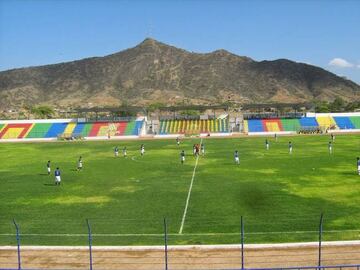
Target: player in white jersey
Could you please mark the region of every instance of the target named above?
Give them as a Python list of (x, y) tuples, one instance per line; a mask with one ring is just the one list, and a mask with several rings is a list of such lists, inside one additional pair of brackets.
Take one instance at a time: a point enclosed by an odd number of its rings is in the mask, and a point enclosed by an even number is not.
[(145, 152), (145, 148), (143, 143), (140, 148), (140, 152), (141, 156), (143, 156)]
[(48, 161), (46, 167), (47, 165), (47, 172), (49, 176), (51, 172), (51, 164), (50, 160)]
[(293, 146), (291, 141), (289, 141), (288, 146), (289, 150), (289, 154), (292, 154), (293, 148)]
[(239, 158), (239, 154), (237, 149), (234, 153), (234, 156), (235, 164), (240, 164)]
[(330, 154), (332, 154), (333, 146), (332, 148), (332, 144), (331, 140), (328, 144), (329, 155)]
[(81, 171), (83, 167), (83, 163), (82, 156), (80, 156), (78, 161), (77, 170), (80, 171)]
[(201, 149), (201, 153), (203, 157), (205, 154), (205, 147), (203, 143), (202, 142), (200, 147)]

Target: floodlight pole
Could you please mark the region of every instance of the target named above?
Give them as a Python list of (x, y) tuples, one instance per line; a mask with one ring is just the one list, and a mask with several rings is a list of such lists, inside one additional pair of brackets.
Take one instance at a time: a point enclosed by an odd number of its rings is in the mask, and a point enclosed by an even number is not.
[(318, 258), (318, 266), (320, 270), (321, 268), (321, 263), (322, 247), (322, 241), (323, 225), (323, 213), (321, 213), (319, 227), (319, 241)]
[(92, 270), (93, 263), (92, 262), (92, 233), (90, 224), (88, 219), (86, 219), (87, 226), (88, 230), (88, 235), (89, 251), (89, 260), (90, 266), (89, 264), (89, 269)]
[(164, 220), (164, 244), (165, 266), (165, 270), (168, 270), (168, 246), (167, 239), (168, 241), (167, 236), (167, 222), (165, 217)]
[(21, 268), (21, 262), (20, 245), (20, 233), (18, 224), (16, 223), (15, 219), (13, 219), (13, 223), (15, 227), (16, 231), (17, 248), (17, 252), (18, 264), (18, 269), (20, 270)]
[(244, 270), (244, 227), (243, 216), (241, 216), (241, 269)]

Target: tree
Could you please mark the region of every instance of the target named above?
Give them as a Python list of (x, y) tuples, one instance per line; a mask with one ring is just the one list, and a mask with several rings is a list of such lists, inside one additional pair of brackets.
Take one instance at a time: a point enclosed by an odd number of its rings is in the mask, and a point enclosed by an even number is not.
[(31, 113), (35, 115), (38, 118), (44, 119), (51, 118), (54, 113), (54, 109), (49, 106), (45, 105), (41, 105), (39, 106), (35, 106), (31, 108)]

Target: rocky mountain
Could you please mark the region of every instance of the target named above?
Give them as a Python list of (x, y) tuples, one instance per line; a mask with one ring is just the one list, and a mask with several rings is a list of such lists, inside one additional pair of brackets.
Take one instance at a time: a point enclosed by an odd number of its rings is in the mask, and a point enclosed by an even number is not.
[(318, 67), (283, 59), (272, 61), (255, 61), (250, 58), (236, 55), (224, 50), (219, 50), (209, 53), (193, 53), (167, 45), (152, 39), (146, 39), (135, 47), (108, 56), (89, 58), (71, 62), (42, 66), (16, 69), (0, 72), (0, 109), (15, 108), (25, 105), (46, 104), (62, 107), (116, 106), (124, 103), (134, 105), (143, 105), (159, 102), (171, 105), (182, 103), (201, 104), (217, 104), (228, 100), (245, 103), (259, 102), (263, 103), (286, 102), (304, 102), (316, 99), (323, 100), (331, 100), (339, 96), (346, 100), (360, 99), (360, 86), (353, 82), (345, 79)]

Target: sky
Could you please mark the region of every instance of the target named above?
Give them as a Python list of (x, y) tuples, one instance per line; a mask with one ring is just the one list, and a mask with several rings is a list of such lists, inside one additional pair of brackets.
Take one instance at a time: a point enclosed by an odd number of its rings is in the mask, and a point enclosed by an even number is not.
[(181, 0), (129, 0), (0, 0), (0, 70), (57, 63), (96, 56), (102, 56), (133, 47), (148, 37), (194, 52), (208, 52), (220, 49), (225, 49), (236, 54), (250, 57), (258, 61), (285, 58), (318, 66), (350, 79), (360, 84), (360, 0), (250, 0)]

